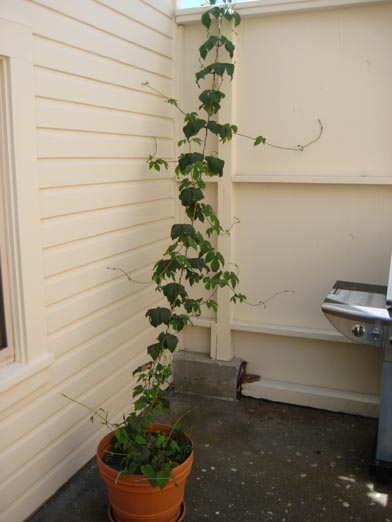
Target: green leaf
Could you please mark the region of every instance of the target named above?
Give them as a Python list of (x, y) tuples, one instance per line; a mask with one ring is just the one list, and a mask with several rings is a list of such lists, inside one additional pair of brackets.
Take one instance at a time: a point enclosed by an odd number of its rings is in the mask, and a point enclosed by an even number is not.
[(211, 267), (212, 271), (217, 272), (219, 270), (220, 266), (219, 261), (215, 258), (211, 263)]
[(227, 39), (225, 43), (225, 48), (228, 53), (229, 53), (231, 59), (234, 55), (235, 45), (233, 42)]
[(135, 437), (135, 441), (137, 444), (144, 445), (147, 443), (146, 437), (142, 434), (137, 434)]
[(178, 298), (185, 298), (187, 295), (185, 288), (182, 284), (178, 283), (168, 283), (168, 284), (162, 287), (162, 289), (163, 293), (168, 300), (171, 305), (175, 304), (178, 300)]
[(266, 138), (260, 135), (256, 137), (254, 142), (254, 146), (256, 146), (262, 143), (265, 144), (266, 142)]
[[(147, 406), (147, 402), (146, 398), (142, 396), (136, 402), (135, 400), (134, 407), (136, 411), (138, 411), (143, 409)], [(115, 433), (117, 434), (118, 429)]]
[(196, 73), (195, 75), (196, 77), (196, 82), (198, 86), (200, 81), (200, 80), (205, 79), (205, 77), (213, 71), (213, 68), (214, 64), (210, 64)]
[(190, 187), (185, 189), (180, 192), (179, 198), (183, 206), (190, 206), (203, 199), (204, 199), (204, 195), (203, 192), (199, 189)]
[(216, 312), (218, 311), (218, 304), (215, 300), (211, 299), (210, 299), (206, 301), (206, 304), (207, 308), (211, 309)]
[(205, 267), (205, 262), (202, 258), (198, 257), (199, 258), (189, 258), (189, 260), (191, 267), (195, 270), (197, 270), (202, 271)]
[(205, 128), (207, 123), (205, 120), (201, 119), (195, 119), (183, 127), (183, 132), (187, 139), (191, 138), (193, 136), (197, 135), (201, 129)]
[(150, 357), (155, 361), (161, 354), (163, 350), (163, 348), (161, 344), (160, 343), (156, 343), (147, 347), (147, 352)]
[(207, 127), (212, 133), (218, 135), (220, 134), (222, 125), (218, 123), (215, 121), (209, 121)]
[(204, 155), (200, 153), (194, 152), (196, 153), (191, 153), (181, 154), (181, 155), (178, 162), (181, 172), (184, 172), (189, 166), (194, 164), (198, 162), (202, 162), (204, 159)]
[(210, 9), (209, 13), (217, 19), (223, 14), (224, 10), (222, 7), (219, 7), (217, 6)]
[(152, 486), (154, 486), (156, 485), (155, 478), (155, 472), (153, 468), (150, 464), (144, 464), (146, 465), (142, 465), (140, 468), (145, 478), (149, 481)]
[(168, 333), (166, 333), (162, 332), (158, 337), (158, 339), (164, 348), (169, 350), (172, 354), (174, 352), (176, 348), (178, 343), (178, 339), (175, 335)]
[(132, 461), (131, 461), (128, 465), (124, 473), (124, 475), (131, 475), (135, 473), (138, 467), (138, 465), (136, 462)]
[(218, 175), (220, 178), (223, 174), (223, 170), (225, 162), (221, 159), (217, 157), (212, 156), (208, 156), (207, 155), (206, 160), (210, 173), (214, 175)]
[(225, 96), (225, 94), (219, 90), (207, 89), (200, 94), (199, 99), (203, 104), (199, 107), (204, 109), (209, 115), (216, 114), (221, 107), (220, 103)]
[(213, 35), (209, 37), (207, 41), (202, 44), (202, 45), (199, 49), (200, 56), (204, 59), (205, 59), (207, 55), (214, 47), (218, 42), (218, 37)]
[(197, 316), (201, 316), (201, 308), (202, 298), (198, 298), (200, 299), (188, 299), (184, 302), (184, 306), (187, 312), (187, 313), (191, 313)]
[(173, 240), (177, 238), (179, 238), (186, 235), (191, 236), (195, 235), (195, 231), (194, 227), (190, 224), (175, 224), (172, 226), (171, 233), (171, 237)]
[(224, 18), (230, 22), (233, 18), (233, 14), (231, 10), (226, 10), (224, 14)]
[(160, 158), (156, 159), (153, 159), (150, 155), (150, 157), (148, 160), (149, 169), (151, 170), (154, 169), (160, 172), (161, 166), (165, 168), (167, 170), (169, 167), (168, 162)]
[(205, 11), (207, 12), (204, 12), (201, 18), (201, 22), (204, 27), (205, 27), (208, 31), (211, 25), (211, 20), (210, 16), (209, 11)]
[(169, 481), (172, 476), (172, 468), (167, 464), (163, 464), (161, 469), (156, 472), (154, 484), (158, 486), (159, 488), (163, 489)]
[(143, 394), (144, 389), (142, 385), (139, 385), (135, 387), (133, 391), (133, 397), (137, 397), (136, 396), (141, 394), (142, 392)]
[(222, 266), (225, 264), (224, 258), (222, 254), (220, 252), (216, 252), (216, 258), (218, 259)]
[(150, 323), (154, 328), (162, 324), (168, 325), (170, 321), (171, 315), (171, 310), (167, 308), (161, 307), (151, 309), (147, 310), (145, 316), (148, 317)]
[(235, 65), (230, 63), (227, 63), (226, 66), (226, 72), (230, 77), (232, 80), (234, 73)]
[(184, 118), (185, 122), (189, 122), (193, 121), (198, 118), (196, 117), (198, 116), (196, 112), (190, 112), (192, 113), (187, 113)]
[(178, 332), (182, 331), (185, 326), (190, 323), (190, 318), (186, 314), (182, 314), (178, 315), (177, 314), (173, 314), (170, 323), (173, 329)]
[[(176, 271), (178, 271), (181, 267), (176, 259), (170, 258), (172, 259), (164, 259), (160, 260), (156, 263), (154, 267), (153, 280), (158, 284), (164, 279), (169, 277), (173, 277)], [(167, 249), (169, 250), (173, 245)], [(168, 254), (172, 255), (172, 252)], [(175, 251), (175, 248), (172, 250)], [(177, 246), (177, 241), (176, 244)]]

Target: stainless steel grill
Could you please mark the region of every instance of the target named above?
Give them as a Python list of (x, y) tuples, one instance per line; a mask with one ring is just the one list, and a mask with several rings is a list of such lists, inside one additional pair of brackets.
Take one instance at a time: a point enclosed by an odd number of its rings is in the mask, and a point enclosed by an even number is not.
[(388, 286), (382, 286), (342, 281), (337, 281), (325, 299), (322, 305), (323, 312), (334, 327), (350, 340), (372, 346), (384, 350), (384, 356), (379, 420), (375, 466), (381, 468), (391, 470), (392, 466), (392, 308), (392, 261), (391, 263)]

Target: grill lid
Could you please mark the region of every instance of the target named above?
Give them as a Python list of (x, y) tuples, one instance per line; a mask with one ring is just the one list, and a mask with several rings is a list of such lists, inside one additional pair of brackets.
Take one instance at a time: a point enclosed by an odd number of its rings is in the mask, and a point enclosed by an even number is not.
[(324, 301), (322, 308), (324, 313), (328, 313), (349, 319), (363, 318), (369, 321), (381, 321), (384, 323), (392, 323), (392, 320), (389, 311), (386, 307), (386, 297), (387, 287), (379, 285), (374, 285), (342, 281), (337, 281)]
[(389, 346), (392, 333), (392, 311), (386, 307), (386, 301), (387, 287), (383, 286), (343, 281), (337, 281), (323, 302), (322, 309), (327, 318), (335, 328), (350, 340), (379, 348)]

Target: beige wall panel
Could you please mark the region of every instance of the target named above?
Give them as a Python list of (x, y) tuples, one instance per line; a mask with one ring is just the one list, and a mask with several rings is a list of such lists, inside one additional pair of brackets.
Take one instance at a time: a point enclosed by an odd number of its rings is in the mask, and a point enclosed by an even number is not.
[(144, 223), (156, 221), (173, 216), (173, 200), (166, 200), (148, 203), (135, 204), (128, 207), (122, 207), (89, 212), (84, 214), (77, 214), (70, 216), (52, 218), (45, 221), (42, 228), (43, 232), (43, 247), (53, 246), (94, 236), (112, 231), (126, 228)]
[(298, 384), (333, 390), (340, 390), (363, 394), (379, 395), (382, 360), (383, 356), (382, 351), (355, 343), (336, 343), (306, 339), (284, 337), (242, 332), (235, 332), (233, 338), (236, 356), (240, 357), (249, 362), (248, 372), (260, 375), (262, 379)]
[[(9, 520), (25, 520), (27, 516), (36, 510), (36, 507), (41, 505), (56, 492), (57, 489), (71, 476), (79, 470), (81, 462), (86, 462), (95, 451), (99, 438), (102, 437), (103, 431), (96, 431), (93, 437), (84, 441), (74, 452), (64, 457), (61, 463), (57, 466), (51, 469), (48, 474), (39, 481), (33, 481), (33, 485), (26, 490), (17, 503), (11, 505), (4, 511), (0, 515), (0, 522), (9, 522)], [(119, 396), (114, 398), (119, 405), (121, 397)]]
[(173, 0), (142, 0), (144, 3), (150, 6), (169, 17), (172, 16), (175, 5)]
[(133, 43), (139, 46), (152, 50), (157, 53), (167, 57), (171, 57), (172, 47), (172, 39), (148, 26), (136, 22), (129, 18), (124, 16), (105, 6), (97, 3), (91, 0), (68, 0), (65, 2), (62, 0), (32, 0), (36, 4), (50, 9), (58, 13), (63, 14), (71, 19), (75, 19), (116, 38)]
[(176, 29), (171, 16), (173, 6), (171, 0), (154, 6), (140, 0), (125, 1), (59, 0), (3, 0), (0, 14), (32, 28), (35, 108), (36, 133), (30, 138), (36, 143), (38, 180), (41, 188), (41, 228), (43, 236), (43, 260), (46, 276), (48, 345), (56, 360), (48, 373), (48, 380), (36, 390), (26, 389), (26, 396), (3, 411), (0, 428), (7, 437), (0, 440), (0, 504), (8, 507), (0, 513), (1, 522), (21, 522), (43, 502), (93, 455), (97, 439), (96, 428), (88, 423), (89, 414), (61, 398), (61, 392), (108, 408), (116, 415), (129, 408), (133, 369), (146, 359), (146, 347), (154, 339), (156, 332), (148, 327), (144, 311), (162, 301), (150, 285), (131, 283), (119, 273), (107, 270), (106, 266), (113, 265), (132, 272), (132, 276), (145, 280), (150, 277), (151, 265), (165, 247), (174, 216), (172, 172), (149, 173), (145, 160), (156, 148), (153, 138), (157, 138), (157, 154), (172, 159), (175, 146), (172, 108), (140, 84), (147, 81), (155, 88), (169, 96), (174, 95), (174, 40)]
[[(131, 19), (148, 26), (167, 36), (172, 36), (174, 31), (171, 14), (172, 12), (172, 5), (168, 4), (164, 13), (156, 9), (152, 6), (142, 0), (133, 0), (133, 2), (129, 2), (129, 0), (96, 0), (96, 2), (109, 8)], [(164, 4), (161, 1), (159, 5)]]
[(211, 337), (211, 332), (209, 328), (194, 326), (185, 328), (183, 335), (183, 344), (185, 349), (190, 351), (208, 354), (210, 353)]
[[(71, 438), (67, 432), (70, 426), (75, 425), (82, 421), (79, 428), (83, 431), (87, 430), (92, 435), (97, 430), (96, 426), (90, 427), (88, 422), (89, 412), (81, 407), (76, 409), (69, 407), (65, 398), (63, 398), (63, 408), (58, 415), (53, 415), (47, 419), (37, 429), (27, 431), (26, 435), (13, 443), (2, 455), (2, 466), (0, 472), (1, 485), (0, 493), (4, 486), (5, 479), (10, 472), (13, 476), (23, 464), (25, 457), (21, 449), (25, 445), (30, 445), (36, 449), (36, 453), (43, 466), (56, 466), (59, 456), (53, 457), (57, 460), (52, 460), (49, 454), (45, 455), (42, 450), (49, 447), (55, 440), (56, 456), (62, 453), (61, 441), (66, 439), (67, 454), (78, 444), (77, 437), (77, 431)], [(109, 380), (103, 366), (116, 364), (117, 374), (121, 376), (123, 372), (122, 368), (127, 368), (127, 380), (121, 378), (122, 386), (127, 388), (129, 393), (131, 389), (132, 377), (132, 368), (136, 367), (130, 365), (130, 353), (132, 353), (134, 361), (142, 358), (140, 354), (153, 339), (151, 332), (145, 333), (135, 332), (134, 340), (130, 341), (129, 337), (121, 344), (109, 351), (101, 359), (92, 357), (84, 358), (95, 365), (96, 375), (95, 388), (96, 392), (89, 402), (94, 409), (105, 402), (105, 396), (99, 385), (100, 379)], [(111, 393), (119, 392), (119, 385), (112, 382)], [(86, 369), (81, 362), (80, 367), (81, 374)], [(37, 473), (36, 479), (40, 478), (38, 467), (34, 466)], [(65, 372), (68, 377), (72, 377), (72, 372), (68, 372), (66, 367)], [(15, 478), (10, 481), (6, 481), (6, 485), (12, 483)], [(63, 361), (63, 365), (67, 366), (67, 361)], [(90, 390), (85, 390), (89, 395), (91, 394)], [(78, 442), (85, 440), (82, 436)], [(57, 375), (62, 372), (57, 369)], [(94, 364), (97, 360), (100, 364)], [(48, 468), (44, 468), (46, 473)]]
[[(139, 158), (144, 159), (155, 152), (155, 146), (153, 138), (146, 138), (98, 133), (87, 133), (70, 131), (56, 130), (37, 130), (37, 152), (39, 158)], [(158, 153), (161, 157), (170, 158), (173, 154), (173, 142), (170, 140), (157, 139)]]
[[(113, 279), (119, 276), (120, 272), (108, 269), (110, 267), (117, 268), (123, 270), (132, 277), (134, 273), (147, 263), (151, 263), (151, 259), (158, 259), (164, 249), (167, 245), (167, 240), (162, 241), (157, 238), (153, 238), (152, 244), (137, 249), (133, 248), (127, 252), (117, 256), (111, 257), (106, 257), (98, 262), (59, 274), (47, 279), (45, 290), (47, 304), (52, 304)], [(124, 275), (121, 274), (125, 285), (129, 282)]]
[(109, 258), (114, 255), (125, 252), (128, 252), (131, 247), (135, 249), (166, 237), (172, 223), (171, 219), (164, 219), (148, 224), (144, 224), (123, 230), (118, 230), (104, 234), (62, 245), (46, 248), (43, 254), (44, 271), (46, 276), (61, 275), (61, 273), (81, 266), (96, 262), (97, 260)]
[(324, 297), (337, 279), (359, 281), (377, 284), (387, 284), (390, 255), (390, 225), (392, 218), (392, 188), (375, 186), (303, 185), (242, 184), (237, 187), (235, 195), (236, 205), (234, 213), (242, 222), (233, 229), (234, 247), (234, 260), (240, 267), (241, 289), (248, 297), (251, 303), (264, 301), (277, 292), (288, 290), (294, 292), (279, 295), (268, 303), (266, 308), (238, 305), (235, 309), (235, 319), (259, 323), (281, 324), (309, 328), (332, 329), (320, 310)]
[(121, 159), (115, 158), (107, 159), (82, 158), (78, 159), (69, 159), (65, 162), (61, 159), (50, 159), (40, 160), (38, 164), (39, 182), (41, 188), (48, 188), (107, 183), (130, 181), (147, 180), (151, 179), (156, 180), (171, 177), (170, 171), (164, 171), (159, 174), (154, 170), (152, 171), (148, 170), (145, 159)]
[(115, 183), (96, 186), (66, 188), (41, 190), (41, 214), (43, 218), (72, 214), (80, 212), (138, 203), (148, 202), (157, 200), (170, 198), (172, 194), (172, 184), (171, 180), (164, 180), (160, 181), (147, 181), (124, 183)]
[[(266, 306), (233, 305), (232, 327), (235, 355), (244, 357), (249, 363), (249, 371), (260, 374), (268, 382), (282, 383), (277, 400), (290, 400), (290, 385), (297, 386), (297, 398), (308, 393), (313, 397), (305, 404), (343, 407), (343, 411), (375, 413), (380, 381), (381, 352), (343, 342), (332, 342), (337, 334), (321, 312), (321, 303), (337, 278), (386, 285), (390, 258), (391, 187), (392, 150), (389, 143), (392, 132), (392, 63), (390, 59), (392, 44), (392, 4), (380, 5), (245, 17), (238, 31), (235, 80), (231, 110), (242, 133), (253, 136), (263, 134), (271, 144), (296, 147), (316, 137), (319, 131), (318, 118), (323, 121), (324, 131), (320, 140), (304, 152), (288, 151), (262, 146), (255, 148), (252, 142), (237, 136), (230, 145), (233, 149), (233, 215), (241, 219), (231, 233), (232, 261), (240, 265), (241, 291), (247, 294), (251, 304), (267, 300), (277, 292), (286, 291), (268, 302)], [(183, 28), (181, 65), (185, 73), (181, 81), (181, 103), (188, 110), (196, 110), (198, 91), (194, 84), (194, 73), (198, 68), (198, 50), (205, 33), (197, 24)], [(206, 335), (196, 327), (188, 338), (192, 350), (205, 345)], [(264, 182), (275, 175), (280, 175), (278, 184)], [(321, 389), (322, 401), (317, 399), (317, 386)], [(336, 180), (337, 184), (325, 184), (326, 179)], [(267, 335), (262, 329), (277, 335)]]
[(272, 143), (294, 147), (307, 141), (318, 134), (317, 118), (321, 119), (325, 127), (324, 138), (304, 153), (287, 152), (260, 146), (255, 150), (252, 143), (242, 138), (236, 139), (237, 159), (235, 170), (238, 175), (281, 174), (300, 174), (336, 176), (391, 176), (392, 150), (389, 144), (392, 131), (392, 106), (390, 102), (392, 87), (392, 62), (390, 58), (392, 43), (392, 4), (379, 6), (342, 9), (319, 12), (245, 19), (239, 30), (237, 62), (237, 78), (238, 96), (236, 106), (240, 131), (251, 136), (262, 134)]
[(116, 38), (111, 35), (96, 29), (77, 20), (66, 17), (36, 4), (32, 4), (31, 16), (34, 33), (44, 38), (67, 44), (73, 47), (111, 59), (117, 62), (143, 69), (168, 78), (173, 78), (173, 63), (171, 59), (129, 42)]
[(37, 114), (36, 123), (39, 128), (86, 131), (109, 134), (109, 133), (134, 136), (149, 136), (159, 138), (173, 138), (173, 124), (169, 119), (163, 118), (159, 118), (147, 115), (123, 113), (123, 112), (64, 102), (38, 99), (37, 104)]
[(141, 84), (148, 81), (157, 89), (165, 93), (170, 93), (173, 85), (173, 80), (155, 74), (147, 70), (136, 68), (127, 64), (114, 61), (109, 58), (100, 56), (90, 52), (68, 46), (64, 43), (46, 39), (35, 34), (33, 49), (34, 63), (38, 66), (73, 75), (96, 80), (105, 84), (140, 90), (145, 90)]
[(79, 319), (76, 323), (68, 325), (52, 334), (48, 334), (48, 343), (51, 350), (57, 356), (74, 349), (82, 349), (84, 345), (89, 344), (94, 339), (110, 329), (115, 327), (139, 311), (156, 305), (157, 301), (157, 295), (150, 288), (146, 289), (142, 288), (133, 294), (108, 305), (104, 308), (98, 310), (83, 318)]
[[(110, 332), (106, 331), (84, 345), (82, 349), (69, 352), (62, 357), (58, 357), (56, 363), (51, 370), (51, 377), (52, 381), (58, 383), (65, 382), (74, 376), (76, 366), (80, 371), (88, 368), (102, 357), (106, 357), (110, 353), (117, 350), (120, 345), (129, 342), (131, 332), (132, 338), (136, 338), (140, 334), (145, 333), (148, 322), (144, 312), (136, 314), (120, 324), (110, 329)], [(147, 345), (144, 341), (139, 341), (138, 345), (128, 353), (128, 360), (134, 360), (136, 356), (144, 357), (145, 349)], [(128, 379), (131, 381), (131, 374)], [(150, 336), (154, 334), (148, 332)], [(132, 385), (128, 383), (128, 388)], [(154, 339), (153, 336), (148, 339)]]
[[(35, 89), (37, 96), (44, 98), (54, 99), (111, 109), (122, 111), (129, 119), (133, 119), (136, 113), (142, 113), (156, 116), (172, 118), (173, 108), (157, 95), (149, 93), (147, 89), (140, 85), (138, 91), (120, 86), (106, 84), (99, 81), (84, 78), (80, 78), (72, 75), (37, 67), (35, 69)], [(140, 92), (143, 88), (146, 92)]]
[[(51, 333), (65, 326), (83, 318), (109, 305), (114, 302), (130, 295), (141, 286), (135, 282), (128, 282), (122, 278), (119, 278), (114, 281), (107, 282), (55, 304), (48, 306), (47, 313), (47, 319), (48, 333)], [(134, 275), (136, 281), (148, 281), (151, 277), (151, 266), (147, 268), (143, 268), (136, 271)]]
[[(68, 378), (60, 378), (53, 388), (42, 393), (40, 397), (31, 404), (27, 404), (20, 408), (18, 412), (3, 418), (0, 425), (4, 435), (0, 441), (0, 449), (2, 450), (15, 444), (12, 433), (16, 431), (22, 437), (32, 431), (36, 432), (39, 427), (53, 417), (58, 416), (65, 407), (70, 405), (67, 400), (62, 397), (61, 393), (74, 397), (79, 397), (95, 387), (97, 383), (97, 368), (107, 362), (107, 357), (103, 357), (101, 361), (94, 360), (94, 364), (86, 366), (83, 370), (83, 379), (74, 374)], [(74, 350), (68, 360), (72, 360), (72, 356), (79, 355), (85, 358), (84, 353), (96, 349), (100, 351), (101, 357), (106, 354), (107, 356), (112, 349), (119, 346), (122, 336), (122, 330), (125, 325), (129, 325), (129, 319), (104, 332), (84, 345), (80, 353)], [(62, 357), (51, 373), (51, 380), (55, 383), (56, 373), (58, 376), (58, 368), (65, 364), (67, 359)], [(128, 389), (132, 386), (130, 376), (132, 369), (128, 375), (124, 374), (122, 386)], [(144, 354), (137, 350), (138, 355), (131, 361), (126, 364), (137, 364), (143, 360)], [(112, 332), (116, 333), (120, 340), (116, 346), (115, 336), (111, 335)], [(74, 414), (83, 415), (83, 410), (81, 409)], [(103, 344), (109, 343), (106, 352)], [(117, 412), (111, 410), (111, 414)]]
[[(9, 462), (12, 472), (10, 478), (2, 483), (0, 489), (0, 499), (2, 499), (2, 505), (8, 505), (17, 500), (19, 488), (26, 492), (31, 481), (35, 483), (60, 466), (65, 457), (77, 450), (90, 437), (96, 437), (97, 427), (88, 421), (89, 414), (79, 407), (75, 408), (67, 406), (58, 417), (52, 417), (45, 422), (43, 432), (39, 430), (30, 432), (24, 440), (17, 441), (16, 445), (9, 448), (5, 454), (9, 458)], [(119, 402), (123, 404), (125, 391), (129, 398), (130, 387), (126, 384), (131, 381), (130, 376), (133, 366), (129, 364), (129, 349), (132, 343), (127, 342), (116, 354), (111, 354), (112, 358), (116, 356), (122, 361), (118, 371), (106, 379), (82, 396), (84, 401), (94, 406), (102, 405), (109, 409), (118, 408), (118, 404), (114, 404), (107, 398), (109, 394), (118, 394), (123, 398)], [(45, 447), (45, 452), (40, 451), (29, 461), (27, 465), (19, 460), (20, 446), (26, 444), (31, 440), (32, 447)], [(152, 339), (145, 335), (136, 338), (134, 342), (147, 343)], [(110, 359), (101, 363), (110, 364)], [(71, 425), (73, 429), (67, 431), (67, 427)], [(55, 436), (53, 440), (51, 436), (52, 432)], [(4, 517), (0, 520), (9, 520)], [(15, 460), (11, 458), (16, 455)]]
[(25, 0), (1, 0), (1, 18), (3, 18), (19, 24), (27, 26), (30, 25), (30, 13), (28, 5)]

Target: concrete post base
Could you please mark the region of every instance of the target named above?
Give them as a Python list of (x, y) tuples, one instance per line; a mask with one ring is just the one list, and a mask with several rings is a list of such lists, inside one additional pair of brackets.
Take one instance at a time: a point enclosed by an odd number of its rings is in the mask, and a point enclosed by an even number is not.
[(173, 361), (173, 385), (176, 391), (195, 394), (203, 396), (235, 400), (239, 391), (239, 383), (243, 361), (238, 358), (234, 358), (230, 361), (220, 361), (211, 359), (208, 355), (196, 352), (192, 352), (182, 351), (175, 354)]

